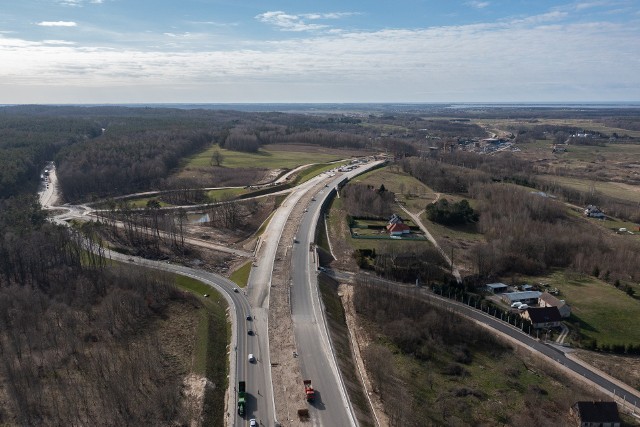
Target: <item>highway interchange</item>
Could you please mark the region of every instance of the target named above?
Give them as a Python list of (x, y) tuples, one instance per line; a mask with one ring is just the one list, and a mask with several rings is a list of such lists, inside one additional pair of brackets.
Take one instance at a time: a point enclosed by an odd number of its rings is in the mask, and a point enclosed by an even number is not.
[[(124, 255), (107, 251), (112, 259), (192, 277), (219, 290), (229, 304), (232, 329), (226, 424), (239, 427), (247, 425), (249, 419), (255, 418), (263, 425), (272, 426), (279, 425), (276, 415), (271, 374), (268, 328), (269, 293), (276, 254), (279, 245), (291, 245), (291, 306), (295, 338), (298, 347), (300, 368), (304, 377), (312, 379), (319, 398), (310, 408), (314, 426), (345, 426), (357, 424), (337, 366), (328, 332), (317, 285), (317, 266), (312, 245), (322, 203), (339, 183), (376, 166), (378, 162), (361, 165), (351, 172), (332, 174), (324, 173), (294, 188), (272, 217), (257, 246), (255, 259), (247, 287), (238, 291), (234, 283), (220, 275), (189, 267)], [(583, 363), (577, 362), (558, 349), (538, 341), (505, 323), (470, 307), (442, 298), (441, 303), (548, 358), (550, 362), (582, 377), (585, 381), (639, 409), (640, 394)], [(51, 170), (50, 183), (39, 195), (44, 208), (62, 210), (52, 219), (58, 223), (64, 223), (73, 218), (91, 219), (91, 209), (86, 206), (51, 206), (56, 199), (55, 170)], [(302, 197), (313, 189), (322, 188), (313, 198), (301, 220), (296, 238), (297, 243), (281, 241), (282, 232), (293, 210), (299, 203)], [(235, 413), (238, 380), (247, 381), (247, 414), (242, 418)], [(255, 355), (256, 361), (252, 363), (248, 361), (249, 354)]]

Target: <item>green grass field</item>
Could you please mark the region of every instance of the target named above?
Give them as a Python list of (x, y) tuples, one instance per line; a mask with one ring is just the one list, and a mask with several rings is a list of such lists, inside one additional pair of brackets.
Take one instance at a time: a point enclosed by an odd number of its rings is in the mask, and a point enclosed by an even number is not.
[(596, 339), (599, 343), (618, 344), (636, 343), (640, 342), (640, 330), (637, 326), (637, 322), (640, 317), (640, 302), (611, 285), (592, 277), (575, 274), (566, 274), (562, 272), (556, 272), (548, 276), (543, 277), (529, 278), (530, 282), (543, 282), (559, 289), (561, 293), (559, 298), (565, 300), (572, 308), (572, 317), (580, 321), (582, 335), (591, 339)]
[(355, 178), (353, 182), (371, 185), (377, 189), (383, 184), (386, 189), (395, 193), (398, 200), (403, 203), (411, 212), (418, 212), (423, 209), (436, 198), (436, 193), (428, 187), (415, 178), (406, 173), (387, 167), (383, 167), (363, 174)]
[(131, 207), (136, 208), (143, 208), (147, 207), (147, 203), (151, 200), (158, 200), (161, 207), (170, 207), (175, 205), (173, 205), (165, 202), (160, 199), (162, 195), (158, 195), (158, 196), (138, 198), (127, 199), (127, 201)]
[(292, 147), (292, 150), (275, 150), (269, 147), (261, 148), (258, 153), (247, 153), (220, 149), (218, 145), (214, 145), (205, 151), (186, 159), (182, 166), (184, 168), (206, 168), (210, 167), (211, 156), (217, 149), (223, 156), (223, 160), (221, 166), (228, 168), (256, 168), (277, 169), (284, 168), (291, 169), (301, 165), (313, 163), (324, 163), (343, 159), (344, 155), (332, 153), (294, 151), (300, 147)]
[(223, 189), (211, 190), (207, 192), (207, 196), (210, 200), (214, 201), (221, 201), (234, 199), (241, 195), (246, 194), (250, 191), (249, 189), (239, 188), (231, 188), (227, 189)]
[(248, 261), (237, 269), (230, 275), (230, 279), (234, 282), (240, 287), (244, 288), (247, 285), (252, 265), (252, 261)]
[[(209, 334), (210, 322), (209, 316), (213, 316), (219, 321), (226, 318), (227, 303), (220, 293), (208, 285), (189, 277), (177, 275), (175, 277), (176, 285), (180, 288), (196, 295), (203, 303), (207, 310), (200, 312), (195, 353), (194, 368), (195, 372), (205, 374), (208, 362), (208, 350), (212, 345), (216, 348), (215, 353), (226, 355), (226, 348), (223, 350), (227, 343), (211, 343)], [(209, 294), (208, 298), (203, 297), (204, 294)]]

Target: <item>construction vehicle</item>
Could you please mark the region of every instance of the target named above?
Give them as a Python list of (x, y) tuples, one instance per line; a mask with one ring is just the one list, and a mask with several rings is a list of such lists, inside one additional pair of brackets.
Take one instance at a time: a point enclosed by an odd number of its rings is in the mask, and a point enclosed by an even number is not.
[(237, 405), (238, 409), (237, 408), (239, 416), (243, 416), (245, 413), (246, 400), (245, 399), (245, 389), (246, 385), (245, 381), (240, 381), (238, 387), (238, 401)]
[(315, 396), (315, 393), (312, 385), (311, 380), (303, 380), (304, 385), (305, 389), (305, 396), (306, 400), (310, 402), (314, 400)]

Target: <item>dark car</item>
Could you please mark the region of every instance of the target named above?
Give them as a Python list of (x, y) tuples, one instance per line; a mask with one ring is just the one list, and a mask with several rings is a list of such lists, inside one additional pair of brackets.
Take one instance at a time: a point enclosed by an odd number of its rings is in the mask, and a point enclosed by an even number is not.
[(254, 334), (253, 330), (248, 330), (248, 335), (253, 336)]

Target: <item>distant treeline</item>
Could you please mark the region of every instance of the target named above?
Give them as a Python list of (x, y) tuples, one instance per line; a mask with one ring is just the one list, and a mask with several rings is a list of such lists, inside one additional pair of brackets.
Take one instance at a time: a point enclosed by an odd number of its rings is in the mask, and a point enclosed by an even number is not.
[[(268, 144), (311, 144), (329, 148), (370, 149), (385, 151), (399, 158), (415, 156), (426, 149), (425, 136), (445, 139), (487, 136), (482, 127), (469, 122), (469, 118), (519, 118), (529, 121), (526, 125), (513, 129), (517, 142), (550, 136), (560, 143), (579, 128), (538, 125), (538, 118), (598, 118), (603, 122), (629, 129), (636, 129), (640, 124), (635, 109), (604, 109), (566, 110), (558, 108), (483, 108), (470, 106), (458, 109), (427, 105), (395, 107), (378, 106), (380, 113), (352, 116), (346, 113), (299, 114), (293, 113), (232, 111), (217, 109), (190, 109), (107, 106), (97, 107), (65, 106), (21, 106), (0, 108), (0, 197), (6, 197), (27, 191), (33, 192), (38, 184), (38, 173), (47, 160), (57, 160), (63, 191), (69, 200), (87, 199), (167, 186), (175, 189), (175, 183), (164, 180), (181, 159), (213, 143), (230, 150), (253, 152)], [(470, 166), (475, 160), (458, 152), (441, 159), (451, 165), (474, 169), (474, 176), (468, 176), (456, 182), (444, 176), (438, 178), (443, 188), (459, 191), (480, 175), (501, 179), (516, 167), (525, 165), (510, 159), (507, 172), (500, 173), (504, 160), (495, 162), (482, 160), (482, 165)], [(524, 166), (514, 177), (526, 176), (532, 166)], [(598, 140), (584, 139), (589, 143), (602, 143)], [(432, 118), (422, 117), (427, 111)], [(443, 175), (449, 172), (442, 166)]]
[(130, 193), (148, 188), (151, 184), (165, 177), (171, 169), (176, 167), (183, 157), (203, 149), (211, 143), (212, 139), (211, 135), (204, 132), (196, 133), (180, 131), (161, 131), (153, 130), (132, 135), (111, 137), (108, 133), (96, 140), (75, 144), (62, 150), (58, 156), (59, 160), (57, 172), (61, 188), (67, 200), (77, 200), (89, 195), (104, 196), (115, 193)]

